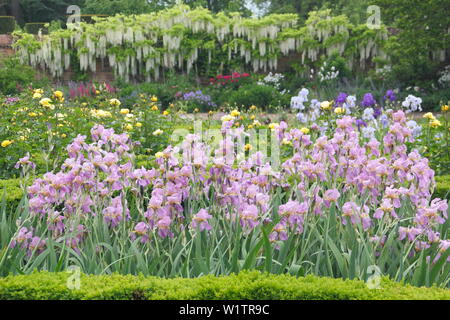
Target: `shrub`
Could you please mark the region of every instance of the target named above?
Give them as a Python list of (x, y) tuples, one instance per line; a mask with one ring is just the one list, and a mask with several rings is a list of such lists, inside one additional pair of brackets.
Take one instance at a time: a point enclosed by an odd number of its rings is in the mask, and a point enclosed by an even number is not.
[(243, 106), (245, 108), (255, 105), (260, 108), (264, 110), (279, 106), (285, 107), (289, 105), (289, 101), (290, 97), (283, 95), (275, 88), (270, 86), (264, 85), (259, 85), (245, 85), (241, 87), (237, 90), (230, 93), (225, 93), (225, 96), (221, 97), (223, 102), (228, 102), (231, 106), (235, 105), (239, 107)]
[(191, 279), (182, 278), (166, 279), (159, 278), (116, 274), (97, 276), (81, 274), (80, 289), (72, 290), (67, 289), (67, 281), (70, 274), (62, 272), (57, 273), (41, 272), (29, 275), (11, 276), (0, 278), (0, 300), (55, 300), (59, 299), (70, 300), (215, 300), (389, 300), (393, 299), (418, 300), (450, 300), (450, 290), (434, 288), (419, 288), (394, 282), (386, 278), (380, 279), (380, 289), (375, 290), (369, 289), (364, 281), (335, 279), (322, 277), (310, 276), (297, 278), (292, 276), (261, 273), (254, 271), (245, 271), (236, 275), (224, 276), (219, 277), (207, 276)]
[(36, 73), (33, 68), (24, 65), (20, 62), (18, 58), (14, 57), (10, 57), (0, 61), (0, 93), (7, 95), (16, 94), (20, 92), (24, 87), (30, 85), (32, 81), (37, 85), (43, 85), (49, 82), (45, 77), (41, 80), (35, 80)]

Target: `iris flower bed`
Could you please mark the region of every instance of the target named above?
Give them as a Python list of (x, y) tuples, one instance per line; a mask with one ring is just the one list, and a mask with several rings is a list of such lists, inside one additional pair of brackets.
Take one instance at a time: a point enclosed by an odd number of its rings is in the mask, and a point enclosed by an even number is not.
[[(450, 276), (447, 204), (445, 200), (431, 198), (435, 184), (434, 173), (427, 160), (416, 151), (409, 151), (405, 144), (414, 140), (403, 110), (390, 113), (392, 123), (381, 141), (362, 139), (355, 117), (343, 115), (339, 117), (330, 136), (313, 137), (305, 130), (288, 128), (286, 122), (271, 126), (279, 142), (292, 149), (292, 155), (278, 168), (273, 168), (261, 152), (246, 152), (247, 158), (238, 160), (235, 138), (242, 134), (242, 129), (232, 130), (234, 119), (227, 116), (222, 125), (223, 139), (217, 148), (210, 150), (199, 135), (188, 135), (180, 149), (171, 146), (156, 154), (156, 168), (137, 168), (134, 164), (134, 144), (127, 133), (119, 134), (100, 125), (92, 127), (90, 139), (79, 134), (67, 147), (68, 156), (58, 173), (50, 172), (35, 180), (18, 209), (12, 213), (3, 212), (0, 222), (1, 237), (0, 274), (29, 273), (35, 270), (61, 271), (75, 264), (85, 273), (101, 274), (114, 272), (172, 277), (194, 277), (207, 274), (220, 275), (251, 269), (302, 276), (308, 274), (366, 280), (375, 273), (416, 285), (449, 287)], [(28, 179), (32, 164), (26, 156), (16, 165), (23, 168), (24, 179)]]

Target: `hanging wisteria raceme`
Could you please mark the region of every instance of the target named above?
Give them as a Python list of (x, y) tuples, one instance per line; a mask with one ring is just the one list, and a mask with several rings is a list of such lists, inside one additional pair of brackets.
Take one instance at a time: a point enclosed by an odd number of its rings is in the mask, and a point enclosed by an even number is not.
[[(276, 14), (257, 19), (242, 17), (238, 12), (227, 15), (223, 13), (214, 14), (203, 8), (191, 9), (187, 6), (180, 5), (155, 13), (132, 16), (118, 15), (106, 18), (96, 18), (94, 24), (80, 23), (79, 26), (69, 25), (67, 29), (56, 30), (40, 37), (21, 32), (15, 32), (15, 47), (18, 51), (23, 63), (48, 70), (53, 76), (60, 77), (64, 71), (70, 68), (70, 51), (76, 51), (79, 61), (79, 66), (82, 71), (96, 71), (97, 59), (106, 59), (116, 75), (126, 80), (141, 75), (157, 79), (163, 70), (176, 68), (186, 72), (192, 71), (200, 56), (200, 51), (207, 51), (209, 63), (213, 56), (222, 53), (227, 54), (229, 60), (241, 59), (243, 63), (252, 67), (254, 71), (276, 69), (279, 57), (294, 51), (302, 53), (302, 64), (307, 59), (313, 62), (319, 59), (321, 54), (329, 55), (336, 51), (342, 56), (350, 45), (357, 46), (357, 50), (349, 50), (349, 52), (359, 52), (359, 56), (349, 56), (349, 63), (353, 65), (355, 60), (363, 64), (370, 59), (379, 55), (383, 57), (382, 44), (386, 37), (386, 29), (369, 30), (366, 26), (353, 26), (345, 16), (331, 16), (331, 10), (312, 12), (305, 26), (297, 26), (298, 16), (294, 14)], [(350, 42), (352, 32), (357, 34), (359, 43)]]

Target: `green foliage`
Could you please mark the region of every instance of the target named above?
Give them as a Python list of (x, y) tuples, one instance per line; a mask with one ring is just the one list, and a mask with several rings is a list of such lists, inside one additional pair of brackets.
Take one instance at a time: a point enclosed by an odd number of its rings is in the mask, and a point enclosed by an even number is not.
[(445, 175), (447, 176), (437, 176), (436, 179), (436, 183), (437, 183), (435, 191), (433, 195), (434, 199), (435, 198), (447, 199), (450, 200), (450, 175)]
[(450, 23), (450, 19), (448, 12), (450, 9), (449, 2), (445, 0), (377, 0), (373, 3), (382, 6), (381, 15), (391, 26), (397, 28), (398, 34), (394, 37), (390, 37), (387, 49), (391, 56), (392, 69), (397, 79), (403, 82), (407, 85), (417, 85), (423, 87), (430, 84), (436, 80), (436, 73), (441, 63), (439, 56), (441, 50), (447, 50), (450, 44), (450, 36), (448, 32), (448, 27)]
[(8, 57), (0, 61), (0, 94), (9, 95), (18, 93), (25, 87), (32, 84), (33, 82), (38, 85), (46, 84), (48, 80), (44, 78), (38, 81), (34, 80), (36, 73), (34, 69), (30, 67), (23, 65), (18, 58), (14, 57)]
[(37, 22), (35, 23), (26, 23), (24, 27), (25, 31), (32, 34), (38, 34), (41, 29), (42, 34), (44, 34), (48, 33), (48, 29), (46, 27), (46, 23), (43, 23)]
[(276, 88), (265, 85), (249, 84), (243, 86), (236, 90), (230, 93), (225, 93), (222, 97), (223, 103), (228, 102), (229, 106), (234, 106), (247, 108), (253, 105), (255, 105), (261, 109), (273, 109), (277, 107), (285, 107), (289, 106), (290, 102), (290, 96), (281, 94)]
[(11, 16), (0, 16), (0, 34), (8, 34), (13, 32), (15, 28), (16, 25), (15, 18)]
[(65, 272), (54, 273), (46, 272), (40, 272), (29, 275), (11, 276), (0, 278), (0, 300), (54, 300), (58, 299), (71, 300), (395, 300), (450, 300), (450, 290), (434, 288), (421, 288), (394, 282), (386, 278), (380, 279), (380, 289), (369, 289), (364, 281), (335, 279), (311, 276), (297, 278), (289, 275), (276, 275), (251, 271), (245, 271), (235, 275), (217, 277), (205, 276), (194, 279), (179, 278), (169, 279), (115, 274), (96, 276), (82, 274), (80, 280), (80, 289), (69, 290), (67, 284), (71, 273)]

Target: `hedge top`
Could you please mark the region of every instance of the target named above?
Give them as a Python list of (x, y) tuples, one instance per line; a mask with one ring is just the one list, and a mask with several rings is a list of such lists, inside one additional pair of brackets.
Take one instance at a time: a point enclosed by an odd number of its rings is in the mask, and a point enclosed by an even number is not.
[(35, 273), (31, 275), (10, 276), (0, 279), (0, 300), (10, 299), (19, 300), (23, 299), (36, 300), (46, 299), (79, 300), (89, 299), (94, 300), (139, 300), (144, 299), (155, 300), (279, 300), (380, 300), (405, 299), (409, 300), (426, 299), (441, 299), (450, 300), (450, 290), (435, 288), (419, 288), (395, 282), (383, 277), (380, 283), (380, 289), (369, 289), (364, 281), (354, 280), (346, 280), (309, 276), (298, 278), (288, 275), (263, 274), (256, 271), (247, 271), (236, 275), (216, 277), (206, 276), (194, 279), (179, 278), (171, 279), (116, 274), (99, 276), (87, 275), (81, 275), (80, 284), (80, 289), (70, 290), (67, 286), (67, 281), (72, 274), (65, 272), (55, 273), (43, 272)]

